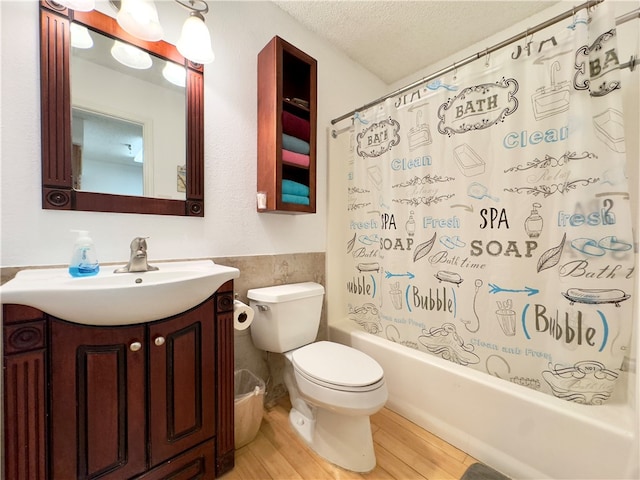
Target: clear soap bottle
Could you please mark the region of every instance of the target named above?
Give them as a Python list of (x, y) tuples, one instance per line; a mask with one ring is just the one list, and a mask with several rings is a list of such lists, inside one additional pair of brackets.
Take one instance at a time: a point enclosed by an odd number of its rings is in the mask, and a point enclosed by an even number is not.
[(84, 277), (97, 275), (99, 272), (99, 266), (95, 246), (87, 231), (81, 231), (73, 230), (79, 234), (74, 244), (72, 256), (69, 268), (69, 272), (72, 277)]

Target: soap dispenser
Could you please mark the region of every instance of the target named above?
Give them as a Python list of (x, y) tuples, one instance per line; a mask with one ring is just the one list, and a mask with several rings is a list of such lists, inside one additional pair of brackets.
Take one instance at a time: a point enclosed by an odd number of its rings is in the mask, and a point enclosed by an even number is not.
[(94, 244), (87, 231), (77, 230), (71, 230), (77, 232), (78, 236), (73, 247), (73, 252), (69, 268), (69, 272), (72, 277), (84, 277), (97, 275), (99, 271), (99, 265)]

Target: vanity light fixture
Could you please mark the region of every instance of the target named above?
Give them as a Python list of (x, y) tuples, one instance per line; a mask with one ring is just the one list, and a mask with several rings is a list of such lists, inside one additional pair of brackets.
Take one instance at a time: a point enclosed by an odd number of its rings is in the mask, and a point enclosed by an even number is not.
[(215, 56), (211, 46), (211, 40), (210, 33), (204, 22), (203, 14), (208, 12), (208, 4), (203, 0), (174, 0), (191, 11), (188, 17), (182, 26), (181, 35), (176, 45), (179, 52), (186, 58), (195, 63), (201, 64), (205, 64), (213, 62)]
[[(203, 0), (173, 0), (190, 11), (189, 16), (185, 21), (182, 27), (181, 34), (176, 46), (180, 54), (192, 62), (198, 64), (210, 63), (214, 60), (215, 56), (211, 46), (211, 38), (209, 30), (204, 22), (204, 15), (209, 11), (207, 2)], [(157, 41), (162, 38), (163, 30), (158, 18), (158, 14), (153, 0), (110, 0), (111, 5), (118, 11), (116, 18), (119, 25), (130, 34), (140, 39), (148, 41)]]
[(116, 19), (118, 23), (125, 31), (138, 38), (147, 41), (157, 41), (162, 39), (163, 35), (163, 29), (159, 21), (157, 11), (153, 0), (121, 0), (119, 10)]
[(72, 47), (83, 49), (89, 49), (93, 47), (93, 41), (91, 37), (87, 28), (74, 22), (72, 22), (70, 26), (71, 43)]
[(135, 46), (116, 40), (115, 40), (111, 50), (111, 54), (117, 61), (126, 66), (132, 68), (142, 70), (150, 68), (152, 65), (152, 60), (150, 55), (146, 52)]

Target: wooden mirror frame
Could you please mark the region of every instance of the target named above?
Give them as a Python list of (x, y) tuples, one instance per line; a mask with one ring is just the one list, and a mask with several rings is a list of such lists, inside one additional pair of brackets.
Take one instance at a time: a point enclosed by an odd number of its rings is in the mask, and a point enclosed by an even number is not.
[[(51, 0), (42, 0), (40, 4), (41, 115), (42, 167), (42, 200), (44, 209), (192, 216), (204, 216), (204, 79), (203, 66), (185, 60), (173, 45), (162, 41), (148, 42), (133, 37), (120, 28), (115, 19), (98, 11), (80, 12), (66, 8)], [(179, 200), (97, 193), (73, 190), (72, 167), (70, 64), (70, 25), (73, 20), (107, 36), (120, 39), (146, 50), (156, 56), (187, 66), (186, 105), (186, 200)]]

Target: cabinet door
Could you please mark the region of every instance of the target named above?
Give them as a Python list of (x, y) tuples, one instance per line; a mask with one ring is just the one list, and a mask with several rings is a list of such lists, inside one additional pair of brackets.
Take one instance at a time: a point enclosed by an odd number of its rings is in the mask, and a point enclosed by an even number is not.
[(150, 465), (154, 466), (214, 436), (215, 432), (215, 397), (214, 392), (215, 370), (215, 333), (213, 300), (209, 300), (197, 308), (166, 321), (156, 323), (149, 325), (149, 380), (150, 422), (149, 426), (150, 444)]
[(128, 478), (144, 471), (146, 467), (145, 448), (145, 326), (121, 327), (94, 327), (75, 324), (51, 319), (51, 382), (50, 387), (51, 417), (51, 478), (63, 480), (99, 478), (103, 480)]

